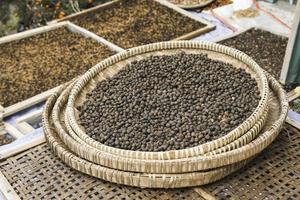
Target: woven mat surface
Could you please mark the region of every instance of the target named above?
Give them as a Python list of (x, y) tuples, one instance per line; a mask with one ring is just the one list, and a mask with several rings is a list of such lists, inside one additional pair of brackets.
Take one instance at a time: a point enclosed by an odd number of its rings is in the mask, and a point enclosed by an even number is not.
[(138, 200), (146, 200), (150, 199), (165, 200), (174, 199), (182, 200), (203, 199), (192, 189), (169, 190), (157, 189), (143, 189), (114, 184), (94, 178), (77, 171), (73, 170), (64, 164), (55, 156), (51, 152), (47, 144), (43, 144), (10, 158), (0, 164), (0, 171), (2, 172), (18, 195), (23, 199), (97, 199)]
[(204, 190), (209, 193), (220, 199), (265, 199), (263, 200), (272, 199), (276, 199), (281, 200), (285, 199), (292, 200), (290, 199), (300, 200), (300, 131), (290, 126), (286, 126), (281, 132), (277, 139), (265, 150), (245, 167), (238, 172), (231, 175), (220, 181), (203, 187)]
[[(157, 199), (161, 200), (174, 199), (204, 199), (192, 189), (169, 190), (155, 189), (142, 189), (113, 184), (86, 175), (71, 169), (65, 165), (55, 156), (51, 152), (46, 144), (42, 144), (0, 163), (0, 169), (21, 199), (142, 199)], [(300, 199), (300, 131), (290, 126), (286, 126), (274, 143), (250, 163), (243, 169), (218, 182), (205, 186), (201, 187), (205, 192), (219, 199), (296, 199)]]

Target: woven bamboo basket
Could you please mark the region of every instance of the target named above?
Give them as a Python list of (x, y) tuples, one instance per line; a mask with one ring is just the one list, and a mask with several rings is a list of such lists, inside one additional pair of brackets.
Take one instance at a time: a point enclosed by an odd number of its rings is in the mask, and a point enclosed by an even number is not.
[(208, 0), (202, 1), (204, 0), (199, 0), (199, 3), (189, 4), (177, 4), (172, 1), (169, 1), (172, 3), (184, 9), (193, 9), (206, 7), (208, 5), (214, 2), (216, 0)]
[[(55, 153), (66, 163), (73, 168), (93, 176), (116, 183), (141, 187), (158, 187), (167, 188), (192, 186), (206, 184), (217, 180), (229, 174), (243, 166), (255, 155), (261, 151), (273, 141), (277, 135), (285, 119), (288, 108), (288, 104), (284, 92), (276, 81), (271, 77), (269, 77), (269, 84), (272, 90), (270, 100), (269, 98), (270, 110), (266, 124), (258, 137), (248, 144), (240, 148), (216, 155), (198, 157), (190, 161), (201, 162), (203, 159), (208, 158), (211, 164), (216, 163), (223, 163), (219, 167), (211, 170), (199, 171), (189, 173), (163, 174), (151, 174), (121, 171), (99, 165), (77, 156), (76, 154), (80, 154), (81, 148), (75, 154), (70, 150), (59, 136), (51, 118), (52, 110), (57, 100), (59, 93), (52, 96), (47, 102), (43, 116), (44, 131), (48, 142)], [(234, 164), (228, 165), (228, 160)]]
[[(71, 90), (68, 100), (66, 111), (66, 116), (65, 120), (68, 132), (74, 132), (78, 137), (78, 142), (89, 145), (101, 151), (128, 158), (134, 158), (144, 160), (158, 160), (177, 159), (197, 156), (202, 155), (222, 147), (235, 141), (246, 133), (252, 138), (259, 132), (263, 125), (268, 108), (267, 104), (269, 92), (267, 81), (262, 69), (249, 57), (240, 51), (221, 45), (209, 42), (181, 41), (163, 42), (146, 45), (134, 48), (118, 54), (107, 59), (92, 68), (79, 79)], [(113, 76), (121, 70), (132, 61), (142, 59), (152, 55), (175, 54), (180, 52), (193, 53), (206, 53), (210, 58), (218, 60), (224, 60), (236, 67), (242, 67), (255, 78), (258, 84), (261, 96), (259, 104), (251, 116), (236, 128), (226, 135), (216, 140), (194, 147), (180, 150), (176, 150), (161, 152), (146, 152), (125, 150), (107, 146), (100, 143), (89, 137), (86, 133), (83, 127), (78, 124), (78, 112), (76, 108), (84, 102), (86, 94), (92, 90), (98, 82)]]
[[(67, 145), (70, 150), (74, 152), (81, 157), (86, 159), (97, 164), (121, 170), (130, 171), (142, 172), (157, 173), (172, 173), (196, 171), (198, 170), (209, 169), (213, 167), (210, 160), (205, 157), (204, 156), (203, 161), (195, 162), (191, 161), (195, 158), (186, 159), (166, 160), (142, 160), (126, 158), (114, 155), (109, 153), (103, 152), (88, 145), (83, 143), (83, 144), (80, 143), (80, 139), (74, 132), (70, 132), (66, 131), (64, 116), (65, 104), (67, 100), (68, 93), (74, 84), (73, 83), (63, 92), (57, 100), (55, 104), (52, 112), (52, 116), (53, 122), (59, 136), (63, 142)], [(224, 152), (227, 150), (235, 149), (245, 143), (244, 135), (232, 144), (227, 145), (217, 152)]]

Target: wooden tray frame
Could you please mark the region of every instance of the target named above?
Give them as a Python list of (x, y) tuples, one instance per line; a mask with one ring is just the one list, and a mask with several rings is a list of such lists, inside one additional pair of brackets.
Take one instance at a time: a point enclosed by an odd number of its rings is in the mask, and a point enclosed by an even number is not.
[[(186, 34), (181, 36), (174, 39), (172, 40), (186, 40), (194, 38), (215, 28), (215, 25), (205, 20), (195, 16), (187, 11), (181, 8), (176, 5), (169, 2), (165, 0), (154, 0), (157, 2), (167, 7), (172, 9), (177, 12), (192, 19), (202, 23), (206, 25), (205, 27), (199, 29)], [(50, 22), (49, 23), (49, 24), (53, 24), (67, 20), (72, 20), (72, 18), (91, 12), (98, 11), (100, 11), (111, 7), (118, 2), (123, 1), (121, 0), (113, 0), (113, 1), (102, 4), (89, 9), (84, 10), (80, 12), (72, 14), (68, 16), (58, 20), (54, 20)]]
[[(3, 119), (3, 113), (4, 109), (1, 105), (0, 108), (0, 135), (3, 135), (8, 134), (15, 139), (14, 140), (12, 143), (18, 139), (24, 136), (24, 134), (20, 131), (10, 124), (2, 121)], [(6, 146), (7, 145), (2, 145), (1, 144), (0, 149), (4, 146)], [(0, 158), (1, 156), (1, 150), (0, 152)]]
[(13, 188), (2, 173), (0, 171), (0, 199), (7, 200), (20, 200), (20, 198), (14, 190)]
[[(293, 118), (288, 115), (286, 121), (289, 124), (300, 130), (300, 121), (297, 121), (297, 120)], [(295, 89), (291, 91), (287, 94), (289, 103), (293, 102), (296, 99), (300, 97), (300, 94), (295, 92)], [(300, 117), (300, 114), (298, 114), (299, 115)]]
[(225, 40), (233, 38), (254, 28), (257, 29), (264, 30), (262, 31), (267, 31), (273, 34), (280, 36), (287, 37), (287, 38), (290, 36), (281, 33), (275, 32), (277, 31), (270, 30), (263, 28), (262, 28), (258, 26), (253, 26), (251, 27), (250, 27), (246, 29), (237, 31), (229, 35), (218, 37), (212, 40), (212, 41), (217, 43), (222, 41)]
[(20, 132), (24, 134), (28, 134), (36, 130), (32, 125), (32, 122), (42, 121), (42, 109), (40, 109), (35, 111), (34, 111), (21, 117), (16, 120), (16, 127)]
[[(63, 27), (65, 27), (72, 32), (78, 33), (87, 38), (91, 38), (102, 44), (103, 44), (109, 48), (117, 53), (123, 51), (123, 49), (104, 39), (91, 32), (88, 31), (68, 21), (64, 21), (64, 22), (57, 23), (30, 30), (15, 34), (0, 38), (0, 44), (7, 43), (9, 42), (26, 38), (39, 34), (54, 30)], [(41, 93), (22, 101), (7, 107), (0, 107), (0, 113), (2, 109), (2, 117), (4, 118), (37, 104), (44, 101), (52, 94), (60, 88), (62, 86), (58, 86), (54, 88), (53, 88)]]

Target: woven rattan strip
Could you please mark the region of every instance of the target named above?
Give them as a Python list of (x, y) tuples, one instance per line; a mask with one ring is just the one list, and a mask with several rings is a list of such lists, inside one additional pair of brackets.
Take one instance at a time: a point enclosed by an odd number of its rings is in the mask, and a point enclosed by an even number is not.
[(290, 126), (286, 126), (272, 145), (271, 145), (243, 169), (238, 172), (233, 174), (222, 180), (213, 184), (208, 185), (204, 187), (205, 190), (220, 199), (281, 199), (300, 199), (300, 131)]
[(121, 199), (138, 199), (142, 200), (146, 199), (156, 199), (161, 200), (176, 199), (181, 200), (202, 199), (196, 192), (191, 189), (163, 190), (164, 189), (142, 189), (114, 184), (94, 178), (72, 169), (65, 165), (60, 159), (53, 155), (46, 143), (26, 151), (5, 161), (0, 164), (0, 169), (21, 199)]

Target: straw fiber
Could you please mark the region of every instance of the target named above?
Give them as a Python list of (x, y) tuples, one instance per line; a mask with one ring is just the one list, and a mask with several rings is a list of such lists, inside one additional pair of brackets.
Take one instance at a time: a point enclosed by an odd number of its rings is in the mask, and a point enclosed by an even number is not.
[(107, 182), (84, 174), (72, 169), (63, 163), (59, 158), (52, 154), (48, 145), (42, 143), (42, 145), (32, 148), (18, 155), (12, 157), (1, 163), (0, 164), (0, 170), (7, 179), (21, 199), (98, 199), (109, 199), (130, 200), (135, 199), (150, 200), (154, 199), (161, 200), (195, 200), (202, 199), (196, 192), (191, 189), (166, 190), (160, 189), (143, 189), (131, 187), (127, 187)]
[[(117, 155), (128, 158), (133, 158), (147, 160), (165, 160), (178, 159), (202, 155), (222, 147), (234, 141), (247, 132), (255, 132), (250, 135), (257, 134), (260, 130), (264, 122), (263, 118), (266, 114), (268, 110), (267, 101), (268, 101), (269, 91), (267, 80), (262, 70), (250, 57), (239, 51), (225, 46), (209, 42), (183, 41), (163, 42), (146, 45), (134, 48), (118, 54), (107, 59), (92, 68), (78, 80), (72, 89), (68, 98), (66, 113), (66, 118), (67, 130), (76, 134), (79, 138), (81, 143), (85, 143), (101, 151)], [(86, 94), (96, 86), (96, 83), (112, 76), (125, 67), (129, 63), (134, 60), (139, 60), (152, 55), (158, 55), (179, 53), (183, 51), (189, 53), (207, 53), (210, 58), (227, 62), (231, 64), (235, 67), (242, 67), (255, 78), (258, 84), (261, 96), (261, 99), (256, 109), (250, 117), (228, 134), (216, 140), (194, 147), (180, 150), (176, 150), (161, 152), (144, 152), (119, 149), (101, 144), (87, 135), (83, 127), (78, 124), (78, 110), (75, 108), (79, 106), (84, 102)]]
[(280, 200), (287, 199), (300, 199), (300, 147), (299, 149), (300, 141), (300, 131), (287, 124), (274, 142), (244, 168), (238, 172), (231, 175), (218, 182), (207, 185), (202, 189), (220, 199), (276, 199)]
[[(4, 174), (8, 181), (21, 199), (126, 199), (186, 199), (204, 199), (191, 189), (164, 190), (160, 189), (142, 189), (114, 184), (91, 177), (72, 169), (60, 161), (60, 159), (53, 155), (46, 143), (42, 145), (32, 148), (18, 155), (9, 158), (0, 164), (0, 171)], [(256, 158), (252, 161), (244, 168), (220, 181), (204, 186), (200, 188), (210, 195), (220, 199), (299, 199), (300, 195), (300, 151), (298, 147), (300, 140), (300, 131), (288, 125), (286, 125), (274, 142)]]

